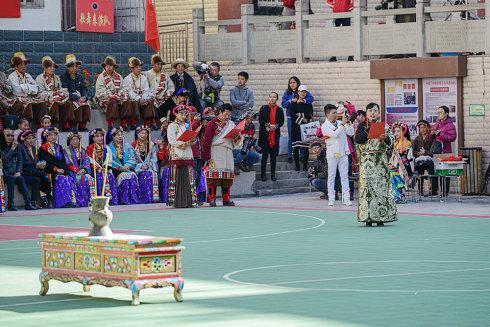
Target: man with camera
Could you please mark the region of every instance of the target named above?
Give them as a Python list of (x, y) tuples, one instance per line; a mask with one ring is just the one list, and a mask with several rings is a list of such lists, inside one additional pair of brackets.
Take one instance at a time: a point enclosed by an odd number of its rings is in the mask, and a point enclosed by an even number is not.
[(257, 115), (252, 110), (247, 110), (242, 116), (240, 120), (245, 119), (245, 128), (241, 133), (243, 137), (243, 147), (239, 150), (237, 149), (233, 150), (234, 159), (235, 167), (235, 174), (240, 174), (239, 169), (245, 172), (253, 171), (253, 165), (261, 160), (261, 155), (258, 153), (262, 150), (257, 143), (257, 141), (254, 137), (255, 133), (255, 126), (253, 121)]
[(200, 83), (200, 98), (199, 100), (202, 108), (211, 107), (218, 108), (222, 106), (223, 102), (220, 98), (220, 92), (224, 85), (224, 80), (220, 74), (220, 64), (216, 62), (213, 62), (208, 66), (202, 63), (200, 68), (196, 69), (201, 78)]
[(350, 153), (347, 137), (354, 135), (354, 130), (346, 111), (342, 117), (337, 116), (337, 107), (332, 104), (327, 104), (324, 109), (325, 114), (327, 118), (321, 128), (323, 136), (326, 138), (326, 155), (328, 166), (328, 194), (329, 206), (334, 206), (335, 202), (335, 177), (338, 168), (340, 174), (342, 189), (342, 201), (344, 205), (351, 206), (349, 181), (348, 177), (349, 163), (348, 156)]

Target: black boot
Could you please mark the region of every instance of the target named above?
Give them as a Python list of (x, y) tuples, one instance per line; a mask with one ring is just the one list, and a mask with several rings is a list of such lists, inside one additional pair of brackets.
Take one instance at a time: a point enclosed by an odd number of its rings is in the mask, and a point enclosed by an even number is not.
[(303, 171), (308, 171), (308, 164), (307, 160), (303, 162)]
[(265, 173), (262, 173), (261, 176), (261, 181), (266, 182), (267, 181), (267, 177)]
[(209, 203), (210, 207), (216, 207), (216, 203), (214, 199), (213, 201)]
[(350, 201), (354, 201), (354, 191), (352, 188), (350, 191)]
[(25, 206), (25, 210), (36, 210), (38, 209), (30, 204), (29, 204)]
[(383, 222), (377, 222), (377, 227), (381, 227), (385, 225), (384, 224)]
[(372, 223), (370, 222), (366, 222), (366, 227), (372, 227)]
[(7, 208), (7, 211), (18, 211), (18, 210), (13, 204), (9, 204)]
[(277, 181), (275, 174), (276, 173), (271, 173), (271, 181), (275, 181), (273, 182)]
[(235, 206), (235, 203), (232, 201), (223, 201), (223, 206)]
[(300, 166), (299, 161), (295, 161), (295, 171), (300, 171)]

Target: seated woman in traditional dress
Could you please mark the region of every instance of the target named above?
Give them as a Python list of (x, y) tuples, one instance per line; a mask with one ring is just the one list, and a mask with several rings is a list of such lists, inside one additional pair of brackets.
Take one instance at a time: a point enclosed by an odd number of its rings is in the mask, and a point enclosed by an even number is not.
[(371, 124), (380, 121), (380, 110), (378, 105), (374, 103), (370, 103), (366, 108), (366, 122), (360, 123), (355, 135), (355, 141), (357, 145), (357, 153), (359, 157), (359, 190), (358, 221), (363, 222), (370, 227), (374, 222), (378, 226), (382, 226), (387, 222), (397, 221), (397, 209), (394, 200), (390, 183), (390, 176), (387, 159), (387, 155), (388, 149), (394, 144), (394, 137), (389, 127), (385, 125), (385, 133), (381, 135), (378, 139), (369, 139), (368, 136)]
[(160, 173), (160, 202), (165, 203), (167, 202), (168, 184), (168, 178), (169, 166), (170, 154), (168, 141), (167, 136), (168, 121), (162, 117), (161, 122), (161, 135), (162, 139), (157, 140), (156, 143), (158, 147), (157, 157), (158, 161), (158, 165)]
[(135, 141), (132, 142), (132, 146), (134, 151), (136, 162), (135, 172), (137, 173), (140, 190), (140, 203), (150, 203), (159, 201), (159, 192), (158, 169), (157, 158), (158, 146), (151, 141), (150, 126), (144, 125), (136, 128), (135, 137)]
[(397, 123), (392, 124), (392, 129), (394, 134), (395, 140), (391, 157), (389, 161), (390, 175), (390, 179), (394, 193), (395, 203), (405, 203), (405, 191), (409, 185), (413, 172), (411, 165), (412, 158), (410, 135), (407, 124)]
[(82, 135), (77, 132), (71, 132), (67, 138), (67, 148), (65, 153), (65, 157), (69, 173), (76, 181), (78, 195), (77, 200), (77, 205), (80, 207), (87, 207), (91, 198), (96, 196), (95, 191), (95, 184), (92, 175), (91, 177), (90, 160), (85, 150), (81, 145), (81, 141)]
[(77, 205), (76, 198), (77, 200), (76, 184), (75, 179), (70, 176), (65, 157), (63, 147), (57, 143), (58, 133), (58, 128), (50, 127), (43, 131), (42, 139), (43, 143), (39, 150), (39, 160), (46, 162), (45, 171), (49, 174), (51, 174), (51, 179), (53, 186), (53, 208), (70, 207), (76, 207)]
[(118, 195), (118, 200), (120, 205), (137, 204), (139, 203), (140, 192), (139, 190), (138, 177), (134, 171), (136, 163), (134, 151), (130, 144), (124, 141), (124, 132), (122, 128), (111, 128), (108, 134), (108, 147), (112, 154), (112, 165), (113, 173), (116, 179)]
[[(90, 168), (93, 178), (97, 177), (97, 196), (106, 196), (111, 198), (110, 203), (112, 205), (118, 205), (118, 195), (115, 178), (112, 172), (112, 154), (105, 142), (106, 131), (100, 128), (97, 128), (89, 132), (89, 146), (87, 147), (86, 152), (91, 164)], [(108, 166), (106, 181), (104, 192), (102, 193), (104, 172), (106, 161)]]
[(177, 139), (187, 130), (191, 129), (187, 121), (189, 115), (189, 111), (188, 107), (184, 105), (179, 105), (173, 111), (176, 120), (169, 125), (167, 133), (168, 142), (170, 146), (170, 167), (168, 179), (168, 193), (167, 206), (174, 206), (177, 208), (188, 208), (196, 205), (197, 198), (195, 188), (195, 179), (193, 165), (194, 163), (193, 158), (192, 145), (196, 140), (181, 141)]

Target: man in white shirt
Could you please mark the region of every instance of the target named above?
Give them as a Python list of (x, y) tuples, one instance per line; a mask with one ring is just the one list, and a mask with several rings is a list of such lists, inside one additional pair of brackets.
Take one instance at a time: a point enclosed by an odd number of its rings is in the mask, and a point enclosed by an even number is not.
[(351, 153), (349, 147), (347, 137), (354, 135), (354, 129), (349, 120), (348, 116), (344, 115), (342, 120), (338, 120), (336, 105), (329, 104), (325, 106), (324, 111), (327, 119), (322, 126), (322, 133), (325, 138), (326, 148), (326, 155), (328, 166), (328, 179), (327, 184), (328, 192), (329, 206), (334, 206), (335, 202), (335, 178), (338, 167), (340, 175), (342, 188), (342, 200), (345, 205), (351, 206), (349, 182), (348, 177), (348, 170), (349, 166), (348, 155)]
[(135, 57), (128, 58), (128, 64), (131, 70), (131, 73), (125, 77), (122, 84), (123, 88), (127, 93), (130, 101), (133, 107), (133, 117), (130, 122), (131, 130), (135, 130), (137, 124), (139, 120), (140, 116), (142, 116), (145, 125), (152, 126), (155, 124), (156, 112), (154, 105), (154, 97), (150, 89), (148, 80), (141, 72), (142, 61)]
[(174, 84), (169, 75), (164, 71), (163, 67), (164, 63), (162, 59), (158, 54), (154, 54), (151, 58), (151, 63), (152, 69), (147, 71), (143, 72), (148, 81), (151, 93), (154, 98), (154, 105), (159, 119), (163, 117), (164, 103), (172, 94), (175, 90)]

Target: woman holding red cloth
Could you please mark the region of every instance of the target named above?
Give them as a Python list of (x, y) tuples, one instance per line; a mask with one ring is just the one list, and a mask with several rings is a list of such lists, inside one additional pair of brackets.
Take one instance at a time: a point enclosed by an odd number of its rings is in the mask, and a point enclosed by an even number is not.
[(267, 181), (266, 172), (266, 167), (268, 158), (270, 155), (271, 171), (271, 180), (276, 181), (275, 173), (276, 167), (276, 161), (279, 150), (280, 129), (284, 122), (284, 113), (282, 108), (277, 105), (278, 95), (276, 92), (271, 92), (269, 96), (269, 104), (261, 107), (259, 113), (259, 145), (262, 149), (261, 170), (261, 181)]

